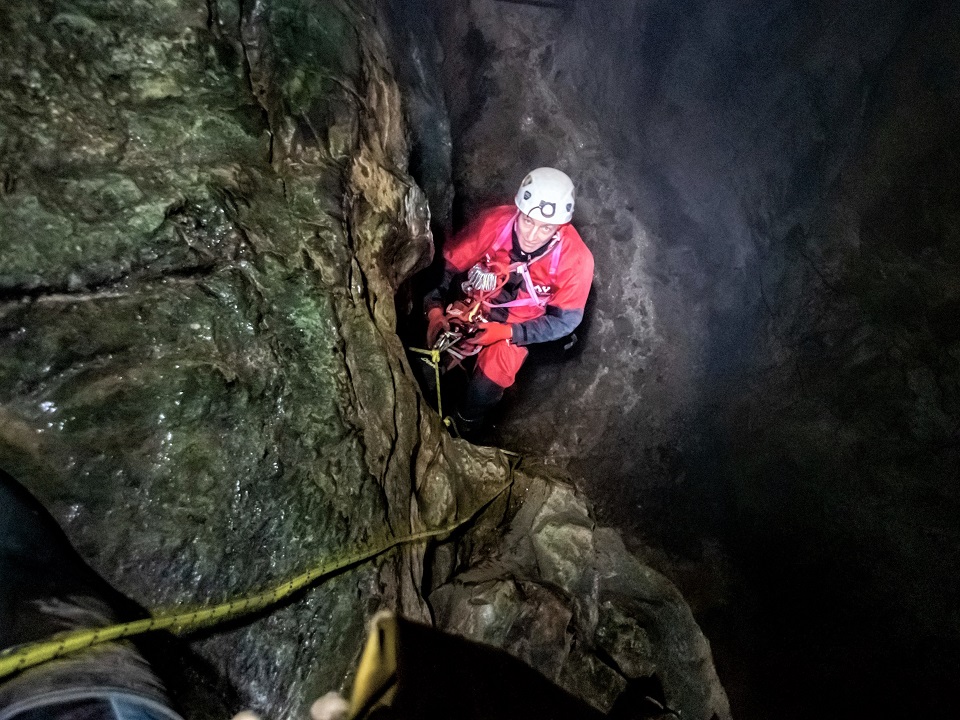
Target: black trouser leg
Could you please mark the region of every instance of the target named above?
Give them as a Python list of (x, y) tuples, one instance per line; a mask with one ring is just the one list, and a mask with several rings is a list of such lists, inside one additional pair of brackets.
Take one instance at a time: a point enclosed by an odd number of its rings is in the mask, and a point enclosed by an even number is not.
[(482, 423), (488, 411), (494, 407), (502, 398), (505, 388), (495, 383), (479, 371), (475, 371), (467, 387), (465, 398), (458, 411), (459, 418), (469, 425), (476, 427)]

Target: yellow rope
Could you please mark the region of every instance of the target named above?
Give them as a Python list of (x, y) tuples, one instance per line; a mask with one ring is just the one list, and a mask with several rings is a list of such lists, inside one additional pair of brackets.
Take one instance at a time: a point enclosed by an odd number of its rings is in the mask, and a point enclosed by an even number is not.
[(440, 351), (436, 349), (424, 349), (410, 347), (411, 351), (428, 357), (427, 363), (433, 367), (435, 374), (435, 380), (437, 396), (437, 408), (439, 416), (445, 425), (449, 425), (449, 419), (444, 417), (442, 406), (442, 396), (440, 384)]
[(512, 473), (510, 480), (470, 515), (445, 528), (427, 530), (391, 540), (377, 546), (349, 554), (341, 558), (322, 562), (318, 566), (267, 590), (209, 607), (205, 606), (187, 610), (179, 609), (154, 613), (150, 618), (93, 629), (82, 629), (58, 634), (49, 639), (12, 648), (0, 652), (0, 678), (56, 658), (103, 643), (158, 630), (167, 630), (178, 635), (218, 624), (272, 606), (318, 580), (350, 566), (356, 565), (385, 553), (396, 547), (452, 533), (478, 515), (513, 483)]

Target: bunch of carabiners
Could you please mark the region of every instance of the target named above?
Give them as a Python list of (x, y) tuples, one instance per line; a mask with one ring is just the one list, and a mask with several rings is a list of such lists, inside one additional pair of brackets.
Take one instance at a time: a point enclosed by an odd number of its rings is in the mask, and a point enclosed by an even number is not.
[(439, 335), (431, 349), (448, 356), (448, 361), (444, 369), (450, 369), (469, 357), (478, 354), (482, 347), (469, 342), (479, 331), (484, 323), (488, 322), (487, 305), (501, 290), (508, 277), (508, 272), (486, 261), (481, 261), (468, 270), (467, 278), (461, 285), (463, 297), (449, 304), (445, 310), (445, 315), (450, 328)]

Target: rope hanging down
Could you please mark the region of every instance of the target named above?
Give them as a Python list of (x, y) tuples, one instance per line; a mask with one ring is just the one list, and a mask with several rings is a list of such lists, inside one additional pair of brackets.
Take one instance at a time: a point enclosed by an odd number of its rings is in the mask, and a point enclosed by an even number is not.
[(57, 658), (104, 643), (159, 630), (166, 630), (178, 635), (213, 626), (270, 607), (321, 579), (341, 570), (365, 562), (400, 546), (450, 534), (475, 518), (513, 484), (513, 463), (511, 463), (511, 476), (507, 483), (469, 515), (447, 527), (423, 531), (387, 541), (377, 546), (352, 553), (340, 558), (322, 562), (316, 567), (273, 587), (255, 594), (238, 598), (213, 606), (203, 606), (190, 610), (177, 609), (155, 613), (150, 618), (100, 628), (82, 629), (58, 634), (46, 640), (15, 647), (0, 651), (0, 679), (12, 674)]
[(424, 361), (433, 368), (435, 375), (435, 381), (437, 396), (437, 411), (444, 425), (449, 426), (451, 421), (443, 415), (442, 401), (442, 397), (440, 381), (441, 377), (440, 372), (440, 363), (441, 351), (438, 349), (426, 349), (411, 347), (409, 351), (425, 356)]

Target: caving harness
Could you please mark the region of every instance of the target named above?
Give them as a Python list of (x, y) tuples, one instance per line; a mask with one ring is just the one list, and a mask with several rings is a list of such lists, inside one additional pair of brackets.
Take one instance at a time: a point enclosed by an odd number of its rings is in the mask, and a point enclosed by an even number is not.
[[(493, 259), (496, 254), (512, 245), (514, 227), (519, 214), (519, 210), (501, 229), (494, 244), (481, 260), (468, 270), (466, 280), (460, 285), (463, 296), (448, 305), (443, 313), (451, 329), (440, 334), (430, 349), (411, 348), (412, 352), (422, 355), (423, 362), (434, 370), (439, 414), (443, 419), (440, 376), (460, 364), (469, 357), (479, 353), (482, 347), (471, 342), (485, 323), (490, 322), (488, 311), (501, 308), (545, 307), (549, 299), (538, 293), (530, 274), (529, 266), (549, 256), (550, 260), (549, 272), (551, 279), (555, 277), (561, 257), (562, 241), (558, 231), (544, 252), (531, 260), (507, 263)], [(493, 302), (514, 272), (520, 275), (527, 297), (501, 303)]]

